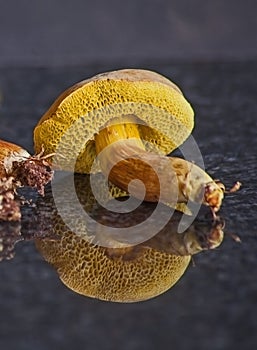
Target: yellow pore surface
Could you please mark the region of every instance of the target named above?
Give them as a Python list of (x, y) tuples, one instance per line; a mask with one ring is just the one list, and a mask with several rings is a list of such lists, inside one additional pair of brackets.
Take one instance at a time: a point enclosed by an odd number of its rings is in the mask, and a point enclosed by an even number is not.
[(138, 252), (134, 256), (133, 251), (123, 255), (122, 254), (113, 258), (107, 252), (106, 248), (97, 246), (91, 244), (85, 239), (71, 232), (62, 233), (60, 240), (53, 241), (45, 240), (38, 240), (36, 243), (37, 247), (46, 260), (55, 267), (60, 278), (67, 287), (80, 294), (91, 297), (109, 301), (122, 302), (135, 302), (145, 300), (156, 296), (164, 292), (174, 285), (181, 277), (189, 264), (191, 256), (179, 256), (161, 252), (152, 248), (145, 248)]
[(192, 131), (193, 125), (193, 110), (180, 91), (172, 82), (156, 73), (142, 70), (123, 70), (102, 74), (77, 84), (66, 91), (59, 97), (41, 119), (34, 131), (34, 143), (36, 152), (40, 152), (43, 145), (46, 154), (57, 152), (55, 163), (64, 170), (74, 170), (80, 173), (89, 173), (93, 162), (96, 156), (94, 135), (114, 118), (134, 114), (138, 119), (138, 127), (140, 135), (148, 150), (163, 154), (167, 154), (182, 144)]

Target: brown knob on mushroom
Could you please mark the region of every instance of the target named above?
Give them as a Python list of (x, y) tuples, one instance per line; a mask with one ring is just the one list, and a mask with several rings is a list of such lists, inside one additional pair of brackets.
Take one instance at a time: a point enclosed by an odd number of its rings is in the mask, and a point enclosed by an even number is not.
[[(101, 170), (108, 176), (109, 180), (119, 188), (148, 201), (161, 201), (174, 207), (178, 203), (185, 203), (189, 200), (205, 204), (211, 207), (214, 214), (219, 210), (223, 197), (223, 185), (216, 184), (210, 176), (197, 166), (183, 159), (169, 157), (165, 156), (184, 142), (190, 134), (194, 124), (193, 117), (193, 110), (178, 87), (166, 78), (154, 72), (144, 70), (127, 69), (100, 74), (77, 84), (64, 92), (43, 116), (34, 130), (34, 141), (36, 153), (44, 146), (47, 153), (56, 152), (55, 165), (62, 169), (88, 174), (97, 154)], [(135, 179), (141, 180), (144, 184), (144, 190), (138, 181), (130, 182)]]
[[(196, 222), (182, 234), (177, 234), (177, 228), (181, 218), (181, 214), (177, 212), (170, 220), (153, 238), (138, 245), (128, 247), (121, 244), (119, 248), (99, 246), (89, 242), (92, 237), (108, 237), (109, 230), (113, 227), (121, 229), (130, 225), (134, 226), (140, 222), (145, 222), (155, 208), (155, 204), (143, 202), (134, 212), (123, 214), (116, 214), (92, 203), (89, 212), (91, 218), (82, 231), (82, 223), (77, 217), (76, 212), (72, 212), (69, 190), (67, 192), (64, 179), (56, 189), (62, 193), (63, 202), (67, 207), (67, 215), (70, 215), (70, 222), (77, 221), (78, 230), (74, 233), (69, 229), (58, 214), (58, 209), (53, 207), (47, 211), (53, 215), (52, 232), (57, 235), (57, 239), (36, 239), (36, 245), (40, 252), (47, 261), (55, 267), (59, 276), (65, 285), (79, 294), (104, 300), (119, 302), (136, 302), (154, 297), (164, 292), (173, 286), (183, 275), (191, 259), (191, 255), (206, 249), (214, 248), (220, 244), (223, 238), (222, 226), (217, 224), (211, 227), (210, 223), (200, 224)], [(89, 177), (75, 177), (75, 184), (80, 203), (87, 207), (93, 196), (87, 193), (90, 187)], [(162, 204), (162, 211), (171, 210)], [(54, 202), (50, 196), (50, 203)], [(138, 230), (135, 226), (135, 235)], [(40, 212), (44, 212), (41, 207)], [(160, 223), (162, 219), (160, 214)]]

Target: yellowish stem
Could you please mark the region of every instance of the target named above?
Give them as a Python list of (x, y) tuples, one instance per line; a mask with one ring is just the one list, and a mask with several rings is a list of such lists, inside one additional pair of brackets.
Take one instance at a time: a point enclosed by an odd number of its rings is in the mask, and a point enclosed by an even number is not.
[(111, 124), (108, 125), (104, 128), (97, 134), (95, 136), (96, 152), (98, 154), (105, 149), (105, 147), (110, 145), (119, 141), (124, 141), (130, 139), (134, 139), (134, 145), (139, 148), (145, 151), (145, 148), (141, 139), (140, 134), (138, 128), (136, 124), (136, 118), (132, 115), (128, 115), (130, 116), (123, 117), (121, 122), (120, 118), (116, 118), (112, 120)]

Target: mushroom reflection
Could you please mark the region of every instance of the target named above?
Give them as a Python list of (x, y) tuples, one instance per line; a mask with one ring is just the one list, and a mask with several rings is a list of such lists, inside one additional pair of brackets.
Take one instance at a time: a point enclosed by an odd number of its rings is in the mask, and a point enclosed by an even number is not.
[(13, 258), (15, 254), (15, 247), (16, 243), (17, 243), (23, 239), (21, 233), (21, 226), (20, 222), (6, 222), (0, 221), (0, 262), (3, 260), (9, 260)]
[[(89, 187), (89, 176), (75, 176), (75, 185), (79, 199), (88, 214), (88, 220), (80, 221), (70, 203), (71, 199), (64, 178), (59, 185), (59, 191), (63, 193), (63, 204), (67, 206), (67, 212), (71, 223), (76, 224), (78, 228), (77, 232), (72, 232), (59, 214), (57, 208), (53, 207), (54, 200), (48, 192), (47, 196), (49, 212), (52, 216), (51, 234), (56, 235), (57, 239), (50, 238), (36, 239), (36, 246), (47, 262), (53, 265), (64, 284), (74, 291), (83, 295), (109, 301), (122, 302), (135, 302), (145, 300), (157, 296), (172, 287), (183, 275), (191, 260), (191, 256), (203, 250), (215, 248), (222, 242), (223, 236), (222, 223), (216, 223), (196, 221), (183, 233), (178, 234), (177, 229), (182, 214), (174, 212), (167, 224), (153, 237), (138, 244), (129, 244), (123, 240), (119, 241), (116, 236), (109, 235), (113, 228), (120, 230), (125, 227), (131, 226), (137, 229), (137, 224), (145, 221), (154, 211), (156, 204), (143, 202), (135, 209), (128, 213), (119, 213), (104, 208), (97, 204)], [(47, 206), (43, 200), (39, 206), (39, 211), (43, 212), (41, 208)], [(171, 210), (162, 204), (161, 211)], [(99, 241), (101, 245), (96, 244)]]

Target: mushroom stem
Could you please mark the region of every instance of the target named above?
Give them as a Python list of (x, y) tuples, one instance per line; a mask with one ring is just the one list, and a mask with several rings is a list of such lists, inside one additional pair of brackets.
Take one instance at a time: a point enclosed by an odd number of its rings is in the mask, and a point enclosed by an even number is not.
[(117, 142), (132, 139), (134, 140), (134, 145), (139, 148), (145, 151), (145, 148), (143, 143), (141, 140), (140, 134), (136, 122), (136, 117), (133, 115), (128, 115), (121, 118), (115, 118), (97, 134), (95, 135), (96, 149), (97, 155), (107, 146)]
[(215, 212), (219, 210), (223, 197), (223, 191), (204, 170), (193, 164), (183, 159), (159, 155), (152, 152), (147, 152), (142, 142), (136, 125), (131, 123), (114, 124), (108, 125), (95, 136), (96, 151), (103, 172), (111, 182), (123, 190), (130, 192), (130, 194), (138, 198), (153, 202), (159, 201), (174, 206), (178, 203), (185, 203), (189, 200), (207, 205), (213, 207)]

